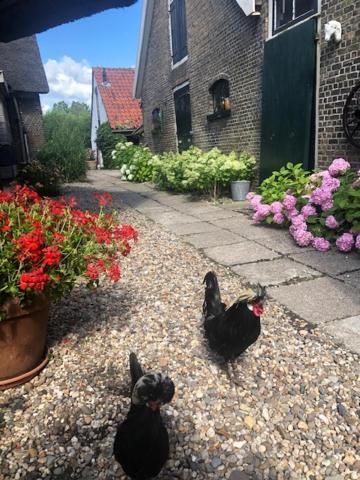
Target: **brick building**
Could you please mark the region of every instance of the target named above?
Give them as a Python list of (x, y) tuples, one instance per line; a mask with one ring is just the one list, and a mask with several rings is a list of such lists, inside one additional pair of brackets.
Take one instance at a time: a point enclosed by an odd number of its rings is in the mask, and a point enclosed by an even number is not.
[[(207, 0), (145, 0), (135, 83), (135, 96), (142, 101), (145, 142), (156, 152), (186, 148), (191, 144), (207, 149), (217, 146), (225, 152), (246, 150), (258, 158), (262, 178), (288, 161), (301, 162), (305, 167), (326, 166), (336, 156), (345, 156), (357, 167), (360, 152), (345, 136), (342, 119), (344, 104), (351, 90), (360, 80), (360, 2), (325, 0)], [(342, 25), (342, 37), (340, 42), (325, 40), (325, 25), (334, 19)], [(351, 122), (357, 113), (352, 111)]]
[(27, 163), (36, 157), (37, 152), (43, 143), (43, 133), (42, 114), (39, 93), (48, 93), (49, 90), (35, 35), (7, 43), (0, 43), (0, 70), (1, 74), (0, 81), (0, 177), (5, 178), (12, 178), (16, 173), (19, 165)]

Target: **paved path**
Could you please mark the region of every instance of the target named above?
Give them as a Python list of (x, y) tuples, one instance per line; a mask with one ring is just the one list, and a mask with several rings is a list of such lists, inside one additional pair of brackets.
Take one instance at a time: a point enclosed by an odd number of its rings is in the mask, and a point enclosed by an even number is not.
[(251, 284), (260, 283), (268, 287), (268, 293), (291, 311), (310, 323), (318, 325), (352, 350), (360, 353), (360, 255), (355, 253), (345, 254), (334, 251), (324, 253), (296, 246), (286, 231), (252, 224), (250, 217), (250, 210), (247, 202), (231, 202), (218, 206), (213, 205), (205, 201), (195, 201), (189, 196), (172, 194), (155, 190), (151, 185), (130, 183), (119, 180), (119, 171), (89, 171), (89, 181), (96, 181), (96, 187), (119, 192), (124, 202), (176, 234), (202, 251), (207, 256), (220, 264), (227, 266)]

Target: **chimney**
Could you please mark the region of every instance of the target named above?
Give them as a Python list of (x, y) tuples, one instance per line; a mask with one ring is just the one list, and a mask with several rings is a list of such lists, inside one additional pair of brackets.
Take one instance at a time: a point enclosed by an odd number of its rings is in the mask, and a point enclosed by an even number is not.
[(107, 77), (106, 69), (107, 68), (103, 67), (102, 72), (102, 82), (104, 86), (110, 86), (110, 83)]

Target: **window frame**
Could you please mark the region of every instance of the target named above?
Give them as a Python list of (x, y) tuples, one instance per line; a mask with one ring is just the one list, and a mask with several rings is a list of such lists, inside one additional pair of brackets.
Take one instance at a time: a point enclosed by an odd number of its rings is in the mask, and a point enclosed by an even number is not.
[(292, 0), (293, 7), (293, 11), (292, 20), (291, 20), (285, 24), (280, 26), (276, 29), (276, 0), (271, 0), (271, 8), (270, 12), (271, 24), (271, 35), (273, 36), (286, 30), (314, 15), (318, 14), (319, 10), (318, 0), (312, 0), (313, 4), (313, 8), (310, 10), (295, 18), (296, 4), (297, 0)]
[[(152, 118), (151, 127), (151, 131), (152, 135), (158, 135), (162, 133), (162, 111), (160, 107), (156, 107), (156, 108), (152, 110), (151, 116)], [(157, 118), (155, 116), (156, 114)], [(156, 124), (157, 121), (157, 126)]]
[[(209, 88), (209, 94), (211, 95), (212, 107), (212, 113), (207, 116), (208, 121), (213, 121), (231, 116), (230, 83), (227, 78), (220, 77), (213, 82)], [(215, 97), (218, 96), (219, 98), (219, 90), (221, 89), (227, 91), (227, 96), (223, 96), (224, 105), (219, 107), (219, 102), (221, 102), (221, 99)], [(226, 98), (228, 101), (228, 107), (225, 106), (225, 102)]]
[(176, 68), (187, 61), (188, 59), (187, 31), (186, 14), (186, 0), (183, 0), (184, 4), (185, 12), (185, 34), (186, 38), (185, 43), (186, 52), (185, 56), (174, 63), (173, 41), (172, 27), (171, 10), (171, 5), (176, 1), (180, 1), (178, 0), (168, 0), (168, 4), (169, 26), (169, 36), (170, 44), (171, 64), (171, 68), (172, 70)]

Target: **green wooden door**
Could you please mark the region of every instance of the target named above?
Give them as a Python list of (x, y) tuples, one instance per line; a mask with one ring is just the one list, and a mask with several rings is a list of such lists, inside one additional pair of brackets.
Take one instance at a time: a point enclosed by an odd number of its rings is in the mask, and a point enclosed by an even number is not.
[(289, 162), (302, 163), (305, 168), (312, 168), (314, 164), (315, 126), (315, 96), (316, 74), (316, 19), (313, 18), (280, 34), (265, 43), (264, 56), (262, 115), (261, 148), (261, 158), (260, 175), (261, 179), (268, 177), (272, 172)]
[(189, 84), (174, 92), (175, 109), (177, 130), (178, 148), (180, 152), (189, 148), (192, 144), (192, 129), (191, 110), (190, 97)]

